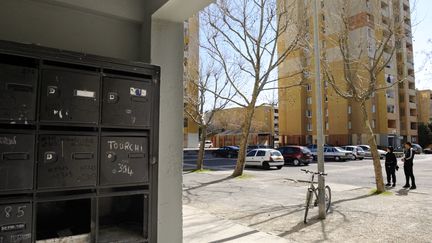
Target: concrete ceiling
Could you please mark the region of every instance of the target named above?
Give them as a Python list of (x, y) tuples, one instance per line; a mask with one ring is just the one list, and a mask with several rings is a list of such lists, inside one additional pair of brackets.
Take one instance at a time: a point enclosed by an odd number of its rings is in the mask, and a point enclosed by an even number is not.
[(152, 13), (154, 12), (153, 17), (155, 19), (160, 19), (175, 22), (182, 22), (214, 1), (215, 0), (32, 0), (30, 1), (44, 2), (50, 4), (69, 8), (104, 16), (142, 23), (147, 10)]
[(213, 2), (215, 0), (169, 0), (160, 8), (153, 14), (153, 19), (160, 19), (175, 22), (182, 22), (190, 17)]
[(145, 13), (144, 12), (147, 0), (31, 0), (33, 1), (49, 3), (49, 4), (56, 5), (91, 13), (130, 21), (138, 22), (142, 23)]

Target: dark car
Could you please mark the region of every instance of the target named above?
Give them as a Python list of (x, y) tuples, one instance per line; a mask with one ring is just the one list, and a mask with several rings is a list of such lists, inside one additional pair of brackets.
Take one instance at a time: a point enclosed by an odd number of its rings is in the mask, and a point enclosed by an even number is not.
[(260, 145), (251, 145), (247, 146), (247, 150), (248, 152), (255, 149), (268, 149), (272, 148), (271, 146), (267, 145), (262, 145), (258, 144)]
[(432, 154), (432, 148), (426, 148), (422, 151), (426, 154)]
[(284, 158), (285, 162), (285, 164), (289, 163), (294, 165), (297, 166), (301, 164), (306, 165), (307, 165), (312, 162), (313, 158), (311, 151), (307, 148), (302, 146), (286, 146), (276, 149), (280, 151)]
[(239, 148), (240, 147), (234, 146), (225, 146), (213, 151), (212, 153), (214, 157), (219, 157), (234, 158), (238, 156)]

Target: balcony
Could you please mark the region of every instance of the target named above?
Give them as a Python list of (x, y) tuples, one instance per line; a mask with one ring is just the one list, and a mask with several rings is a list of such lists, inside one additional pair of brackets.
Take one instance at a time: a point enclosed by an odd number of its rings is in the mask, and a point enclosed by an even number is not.
[(388, 123), (388, 129), (391, 130), (395, 129), (397, 128), (397, 124), (396, 120), (390, 120), (389, 118)]

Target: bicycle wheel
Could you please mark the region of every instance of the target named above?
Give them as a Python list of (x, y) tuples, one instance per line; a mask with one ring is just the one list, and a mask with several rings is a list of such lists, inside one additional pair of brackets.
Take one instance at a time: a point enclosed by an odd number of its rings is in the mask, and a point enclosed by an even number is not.
[(329, 186), (327, 185), (325, 188), (325, 200), (326, 210), (326, 214), (329, 210), (331, 205), (331, 190)]
[(307, 217), (311, 201), (312, 201), (313, 194), (312, 191), (308, 190), (306, 198), (306, 205), (305, 209), (304, 222), (306, 225), (307, 221)]

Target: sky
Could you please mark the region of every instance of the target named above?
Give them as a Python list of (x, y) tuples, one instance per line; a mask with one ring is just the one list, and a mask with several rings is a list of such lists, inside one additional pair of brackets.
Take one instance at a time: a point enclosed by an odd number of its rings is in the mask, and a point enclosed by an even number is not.
[[(413, 37), (414, 58), (416, 84), (416, 89), (432, 89), (432, 44), (430, 41), (432, 38), (432, 32), (430, 31), (432, 27), (432, 14), (430, 14), (432, 11), (432, 0), (411, 0), (411, 4), (415, 4), (412, 8), (414, 12), (412, 13)], [(429, 56), (424, 53), (431, 53)]]

